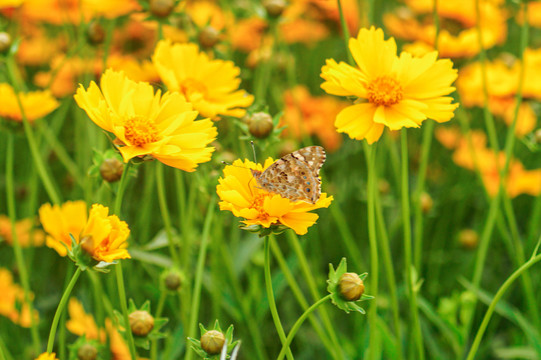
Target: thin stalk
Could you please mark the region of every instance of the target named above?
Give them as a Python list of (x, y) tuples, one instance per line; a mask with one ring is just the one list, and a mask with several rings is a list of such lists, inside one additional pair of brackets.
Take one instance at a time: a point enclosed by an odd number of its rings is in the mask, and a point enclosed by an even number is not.
[[(541, 260), (541, 255), (533, 256), (510, 276), (502, 285), (497, 292), (494, 297), (486, 312), (481, 324), (477, 332), (467, 357), (467, 360), (472, 360), (474, 359), (480, 344), (485, 331), (490, 321), (492, 315), (495, 309), (497, 304), (501, 298), (516, 279), (520, 276), (528, 269), (535, 264)], [(536, 254), (537, 248), (534, 254)]]
[(56, 310), (50, 330), (47, 346), (47, 353), (52, 353), (56, 332), (61, 315), (65, 307), (70, 295), (72, 290), (78, 279), (82, 271), (78, 266), (76, 271), (72, 277), (62, 296), (59, 304)]
[[(210, 226), (214, 215), (215, 199), (215, 195), (213, 195), (209, 202), (209, 205), (207, 209), (206, 217), (203, 229), (201, 244), (199, 251), (195, 276), (194, 287), (190, 311), (190, 318), (187, 333), (188, 337), (194, 337), (196, 332), (197, 325), (197, 321), (199, 314), (200, 301), (203, 275), (206, 256), (207, 251), (210, 240), (209, 231), (210, 233)], [(188, 347), (185, 356), (185, 360), (190, 360), (194, 356), (191, 347)]]
[(337, 0), (337, 4), (339, 12), (344, 41), (345, 45), (346, 53), (347, 53), (348, 61), (351, 65), (355, 63), (350, 51), (348, 51), (349, 47), (349, 40), (350, 36), (349, 29), (347, 25), (340, 0)]
[[(370, 146), (365, 142), (363, 143), (367, 160), (368, 173), (367, 192), (368, 196), (367, 200), (368, 216), (368, 233), (370, 248), (370, 266), (371, 270), (370, 290), (373, 296), (377, 298), (378, 292), (379, 268), (378, 249), (375, 214), (375, 206), (376, 178), (377, 178), (375, 162), (376, 158), (376, 145)], [(379, 334), (377, 325), (377, 302), (372, 302), (369, 312), (369, 328), (370, 344), (378, 344), (378, 340)], [(371, 358), (375, 359), (380, 355), (374, 350), (369, 352)], [(371, 349), (376, 348), (371, 345)]]
[(285, 353), (292, 341), (298, 331), (305, 320), (315, 309), (325, 302), (331, 298), (332, 294), (328, 294), (328, 295), (324, 297), (315, 303), (311, 306), (300, 316), (291, 329), (286, 339), (286, 341), (281, 350), (277, 359), (278, 360), (283, 360)]
[(264, 248), (265, 258), (264, 262), (265, 282), (268, 301), (270, 310), (273, 320), (274, 324), (282, 345), (286, 347), (286, 353), (288, 359), (294, 359), (290, 349), (286, 344), (286, 338), (277, 309), (275, 301), (274, 294), (272, 286), (272, 279), (270, 265), (270, 242), (271, 240), (269, 236), (266, 236), (264, 242)]
[[(119, 262), (116, 267), (116, 278), (120, 303), (124, 322), (126, 329), (125, 329), (127, 337), (130, 353), (132, 360), (136, 360), (137, 356), (133, 335), (129, 325), (129, 319), (126, 296), (122, 266), (122, 262)], [(114, 212), (115, 215), (120, 216), (123, 196), (126, 188), (129, 170), (130, 168), (130, 162), (128, 162), (124, 168), (115, 199)]]
[(34, 316), (34, 309), (30, 294), (30, 287), (27, 269), (23, 253), (17, 234), (15, 225), (16, 219), (15, 193), (14, 188), (14, 135), (8, 131), (8, 134), (6, 156), (6, 192), (8, 215), (10, 219), (13, 247), (17, 265), (19, 271), (24, 293), (24, 300), (28, 307), (30, 314), (30, 321), (32, 344), (34, 352), (38, 355), (41, 347), (38, 329)]
[[(312, 272), (308, 264), (308, 262), (298, 238), (294, 232), (288, 231), (288, 239), (291, 246), (294, 250), (297, 257), (304, 277), (308, 285), (313, 301), (316, 301), (322, 297), (318, 293), (316, 282)], [(319, 311), (323, 324), (339, 356), (339, 358), (344, 359), (345, 357), (343, 353), (342, 348), (339, 342), (333, 325), (324, 307), (319, 310)]]
[(161, 163), (156, 163), (156, 180), (158, 196), (160, 210), (163, 219), (166, 232), (168, 240), (169, 249), (173, 262), (176, 266), (179, 266), (179, 260), (177, 252), (175, 246), (172, 231), (171, 217), (170, 216), (167, 204), (165, 191), (164, 172), (164, 165)]
[(53, 203), (59, 205), (61, 202), (61, 198), (56, 189), (47, 171), (31, 126), (29, 122), (20, 98), (20, 89), (16, 80), (16, 74), (18, 74), (17, 67), (12, 56), (11, 56), (6, 59), (7, 73), (10, 79), (16, 95), (17, 102), (21, 112), (22, 120), (25, 133), (31, 152), (33, 161), (47, 193)]
[(407, 289), (412, 323), (411, 325), (415, 344), (417, 348), (418, 357), (415, 358), (422, 360), (424, 359), (424, 348), (419, 319), (417, 301), (417, 292), (413, 283), (413, 279), (412, 274), (413, 270), (412, 259), (412, 238), (410, 218), (409, 180), (408, 167), (407, 131), (405, 127), (401, 132), (401, 193), (402, 213), (403, 225), (404, 247), (405, 266)]
[[(271, 241), (270, 246), (274, 256), (283, 274), (297, 301), (303, 310), (307, 310), (309, 306), (307, 301), (301, 290), (299, 285), (288, 267), (283, 255), (279, 247), (275, 241)], [(323, 329), (321, 325), (314, 316), (310, 316), (309, 320), (322, 342), (327, 349), (329, 353), (334, 359), (341, 360), (337, 355), (332, 343)]]
[[(167, 290), (163, 289), (161, 289), (160, 296), (158, 302), (158, 304), (155, 315), (155, 318), (159, 318), (161, 316), (165, 302), (165, 301), (167, 294)], [(157, 360), (158, 358), (158, 339), (153, 339), (151, 345), (151, 360)]]

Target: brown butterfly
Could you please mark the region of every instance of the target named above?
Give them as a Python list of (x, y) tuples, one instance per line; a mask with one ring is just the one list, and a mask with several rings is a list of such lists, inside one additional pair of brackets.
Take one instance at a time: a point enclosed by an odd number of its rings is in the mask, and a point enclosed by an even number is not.
[(325, 150), (320, 146), (310, 146), (298, 150), (284, 156), (276, 161), (264, 171), (251, 170), (253, 176), (256, 180), (257, 184), (263, 189), (279, 195), (292, 201), (303, 201), (314, 204), (319, 200), (321, 192), (321, 183), (319, 177), (319, 172), (326, 158)]

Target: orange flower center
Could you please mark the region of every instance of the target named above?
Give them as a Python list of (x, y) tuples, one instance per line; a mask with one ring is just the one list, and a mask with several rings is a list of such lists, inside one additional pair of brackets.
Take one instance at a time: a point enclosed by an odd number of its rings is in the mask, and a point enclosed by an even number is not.
[(368, 101), (378, 106), (390, 106), (395, 104), (401, 101), (403, 97), (403, 91), (402, 87), (398, 81), (388, 76), (382, 76), (375, 78), (367, 87), (368, 97)]
[(180, 91), (187, 97), (188, 97), (193, 94), (200, 94), (204, 96), (207, 94), (207, 89), (205, 85), (198, 81), (191, 78), (187, 78), (187, 79), (183, 81), (180, 85)]
[(149, 143), (156, 142), (159, 138), (157, 129), (152, 121), (148, 119), (141, 117), (135, 117), (128, 120), (124, 123), (125, 134), (125, 138), (129, 141), (131, 145), (136, 146), (141, 146)]
[(254, 198), (252, 203), (251, 208), (255, 208), (259, 213), (266, 216), (267, 215), (263, 207), (264, 200), (266, 196), (265, 196), (262, 194), (256, 194)]

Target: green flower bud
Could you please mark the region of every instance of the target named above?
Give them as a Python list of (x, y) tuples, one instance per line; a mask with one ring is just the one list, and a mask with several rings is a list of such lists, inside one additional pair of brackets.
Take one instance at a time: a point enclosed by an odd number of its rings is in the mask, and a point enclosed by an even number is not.
[(223, 333), (217, 330), (209, 330), (200, 338), (201, 347), (207, 354), (212, 355), (219, 354), (225, 342), (225, 337)]
[(121, 177), (124, 169), (124, 164), (119, 160), (115, 158), (110, 158), (104, 160), (100, 166), (99, 170), (101, 175), (104, 180), (110, 183), (118, 181)]
[(267, 13), (270, 17), (277, 17), (281, 15), (286, 8), (287, 4), (285, 0), (265, 0), (264, 2), (263, 0), (263, 5)]
[(3, 53), (8, 51), (11, 46), (12, 42), (11, 37), (8, 33), (4, 32), (0, 32), (0, 53)]
[(98, 351), (94, 345), (87, 343), (79, 347), (77, 351), (77, 359), (80, 360), (93, 360), (97, 359), (98, 353)]
[(89, 23), (87, 30), (87, 38), (90, 44), (94, 45), (98, 45), (104, 42), (105, 38), (105, 31), (102, 25), (97, 21), (93, 21)]
[(145, 336), (149, 334), (154, 327), (154, 319), (150, 313), (146, 311), (142, 310), (136, 310), (129, 314), (129, 322), (132, 333), (137, 336)]
[(173, 11), (175, 7), (175, 1), (173, 0), (150, 0), (150, 12), (155, 16), (160, 18), (164, 18), (169, 16)]
[(272, 119), (272, 118), (269, 114), (262, 112), (253, 113), (248, 122), (249, 131), (254, 137), (259, 138), (264, 138), (268, 137), (271, 133), (273, 129), (274, 125)]
[(349, 272), (342, 275), (339, 281), (339, 290), (342, 297), (348, 301), (356, 301), (360, 299), (363, 294), (365, 289), (364, 284), (358, 274)]
[(200, 45), (204, 48), (211, 48), (215, 46), (220, 40), (220, 34), (218, 30), (213, 27), (209, 25), (202, 29), (199, 34), (198, 38)]

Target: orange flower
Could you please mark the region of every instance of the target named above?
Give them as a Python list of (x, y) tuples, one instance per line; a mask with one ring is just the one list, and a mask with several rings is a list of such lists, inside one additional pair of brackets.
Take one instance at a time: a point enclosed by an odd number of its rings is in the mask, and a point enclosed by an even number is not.
[(338, 149), (342, 141), (342, 137), (336, 130), (334, 124), (334, 120), (339, 112), (348, 105), (347, 104), (326, 96), (315, 97), (310, 95), (307, 88), (303, 86), (298, 86), (284, 93), (285, 107), (284, 114), (280, 122), (280, 126), (287, 126), (283, 133), (285, 135), (291, 134), (300, 140), (305, 136), (316, 134), (321, 141), (324, 147), (329, 151), (334, 151)]
[[(34, 225), (34, 220), (29, 218), (27, 219), (23, 219), (16, 222), (15, 227), (18, 241), (21, 247), (42, 246), (45, 240), (45, 234), (40, 229), (33, 229)], [(9, 245), (13, 244), (11, 223), (10, 219), (4, 215), (0, 215), (0, 237), (4, 238)]]
[(66, 328), (72, 333), (79, 336), (85, 336), (89, 340), (98, 340), (103, 343), (105, 340), (105, 333), (103, 330), (99, 330), (93, 317), (93, 316), (86, 313), (81, 303), (75, 298), (70, 298), (68, 305), (68, 309), (69, 319), (66, 323)]
[(233, 23), (228, 30), (232, 48), (245, 52), (253, 51), (261, 46), (264, 32), (267, 26), (266, 20), (256, 17), (253, 18), (238, 20)]
[(25, 0), (22, 9), (22, 14), (24, 19), (30, 20), (30, 22), (44, 22), (57, 25), (63, 24), (67, 22), (74, 24), (78, 24), (82, 21), (87, 22), (91, 19), (90, 13), (83, 8), (83, 0)]
[[(29, 308), (27, 304), (24, 300), (24, 290), (17, 284), (13, 283), (13, 275), (6, 269), (0, 267), (0, 315), (7, 317), (13, 322), (23, 327), (30, 327), (31, 320)], [(38, 320), (38, 314), (35, 310), (33, 315), (36, 321)], [(29, 295), (33, 298), (33, 294)]]
[(292, 201), (277, 194), (270, 193), (258, 187), (250, 169), (262, 171), (269, 167), (275, 160), (268, 158), (263, 166), (247, 161), (236, 160), (233, 164), (224, 168), (224, 177), (219, 179), (217, 190), (218, 195), (222, 201), (219, 204), (221, 210), (231, 211), (235, 216), (245, 218), (242, 222), (248, 225), (260, 225), (266, 229), (274, 225), (284, 225), (294, 230), (297, 234), (302, 235), (307, 233), (309, 227), (317, 221), (319, 215), (308, 212), (316, 209), (329, 206), (333, 199), (332, 195), (328, 198), (326, 193), (322, 193), (318, 201), (314, 205), (301, 201)]

